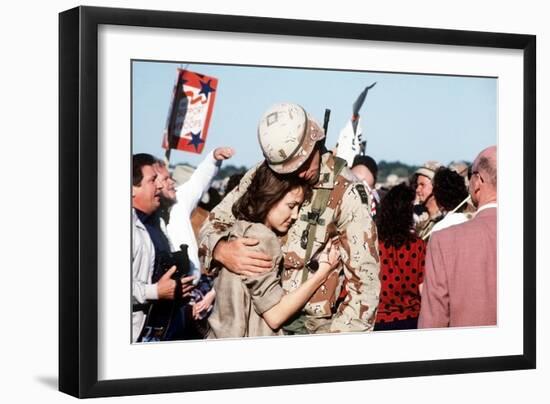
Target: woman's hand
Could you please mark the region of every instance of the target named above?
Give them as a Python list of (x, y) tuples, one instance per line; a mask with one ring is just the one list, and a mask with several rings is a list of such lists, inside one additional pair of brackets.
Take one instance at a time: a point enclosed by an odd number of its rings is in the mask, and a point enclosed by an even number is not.
[(328, 273), (337, 267), (340, 261), (340, 254), (339, 243), (338, 239), (334, 238), (329, 240), (323, 250), (319, 256), (318, 260), (319, 266), (319, 270), (322, 270)]

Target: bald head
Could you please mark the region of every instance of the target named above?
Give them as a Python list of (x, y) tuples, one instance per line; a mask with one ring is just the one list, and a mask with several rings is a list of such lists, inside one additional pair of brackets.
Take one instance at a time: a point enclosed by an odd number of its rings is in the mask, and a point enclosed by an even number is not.
[(497, 187), (497, 150), (496, 146), (490, 146), (479, 153), (479, 154), (474, 161), (472, 168), (472, 171), (479, 172), (486, 181), (496, 189)]
[(476, 158), (472, 166), (472, 177), (469, 184), (469, 192), (475, 206), (479, 207), (492, 202), (496, 202), (497, 198), (497, 150), (495, 145), (482, 150)]

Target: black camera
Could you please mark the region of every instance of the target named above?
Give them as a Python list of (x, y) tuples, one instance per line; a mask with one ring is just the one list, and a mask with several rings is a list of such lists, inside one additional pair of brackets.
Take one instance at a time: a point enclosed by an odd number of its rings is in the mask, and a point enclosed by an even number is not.
[(182, 297), (181, 278), (192, 274), (188, 254), (188, 245), (182, 244), (179, 251), (173, 252), (160, 252), (157, 257), (157, 265), (153, 274), (152, 281), (155, 284), (172, 266), (176, 266), (176, 271), (171, 275), (171, 279), (176, 280), (176, 286), (173, 300), (157, 300), (150, 303), (148, 308), (146, 321), (138, 341), (146, 342), (153, 341), (160, 341), (176, 339), (175, 335), (181, 323), (178, 319), (181, 315), (181, 306), (187, 302)]
[(189, 263), (188, 248), (187, 244), (182, 244), (179, 251), (173, 252), (160, 252), (158, 259), (158, 270), (156, 275), (153, 280), (153, 282), (157, 282), (172, 266), (176, 266), (176, 271), (172, 274), (171, 279), (177, 280), (192, 274), (191, 268)]

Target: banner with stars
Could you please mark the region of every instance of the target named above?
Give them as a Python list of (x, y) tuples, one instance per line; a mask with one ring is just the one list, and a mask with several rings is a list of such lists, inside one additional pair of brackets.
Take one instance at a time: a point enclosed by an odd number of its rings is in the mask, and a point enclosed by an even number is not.
[(216, 78), (183, 69), (177, 69), (176, 83), (174, 87), (163, 138), (162, 147), (166, 149), (176, 149), (201, 154), (206, 141), (210, 120), (212, 115), (218, 82)]

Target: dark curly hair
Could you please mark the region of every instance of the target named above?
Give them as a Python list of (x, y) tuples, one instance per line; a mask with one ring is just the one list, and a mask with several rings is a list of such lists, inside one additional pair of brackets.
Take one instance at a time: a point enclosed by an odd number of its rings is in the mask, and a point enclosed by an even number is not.
[[(446, 211), (451, 211), (457, 207), (469, 194), (465, 184), (464, 178), (454, 171), (448, 168), (442, 167), (436, 171), (433, 180), (433, 194), (438, 205)], [(466, 204), (456, 211), (461, 212), (466, 208)]]
[(232, 212), (236, 219), (259, 223), (264, 223), (270, 209), (286, 195), (290, 191), (301, 186), (304, 192), (304, 200), (309, 199), (311, 191), (309, 186), (306, 182), (295, 175), (281, 175), (273, 172), (264, 161), (258, 168), (247, 190), (232, 207)]
[(395, 186), (385, 194), (381, 202), (376, 218), (379, 240), (398, 248), (407, 242), (412, 242), (415, 238), (414, 234), (410, 231), (413, 227), (413, 202), (415, 198), (415, 191), (410, 187), (403, 183)]

